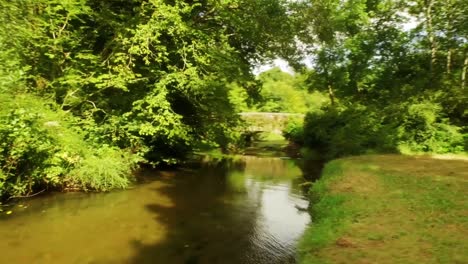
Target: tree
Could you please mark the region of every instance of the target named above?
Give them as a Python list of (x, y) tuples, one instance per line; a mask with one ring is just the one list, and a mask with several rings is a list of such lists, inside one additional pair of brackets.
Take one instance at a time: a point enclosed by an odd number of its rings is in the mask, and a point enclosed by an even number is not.
[(153, 161), (175, 162), (200, 141), (216, 144), (226, 144), (232, 136), (230, 131), (239, 121), (233, 106), (228, 99), (229, 83), (254, 81), (250, 72), (251, 64), (281, 54), (294, 54), (293, 36), (284, 0), (258, 1), (232, 0), (223, 2), (206, 0), (198, 1), (166, 0), (144, 1), (140, 0), (111, 2), (75, 0), (59, 1), (55, 0), (25, 1), (1, 1), (9, 10), (4, 16), (15, 16), (17, 34), (9, 45), (18, 52), (22, 65), (29, 66), (27, 73), (30, 91), (53, 99), (64, 109), (83, 119), (82, 126), (91, 140), (110, 142), (124, 148), (130, 148)]
[[(458, 151), (462, 146), (461, 134), (466, 133), (467, 125), (467, 94), (460, 89), (460, 75), (462, 88), (466, 82), (466, 45), (468, 37), (466, 30), (466, 14), (461, 7), (466, 5), (465, 1), (454, 0), (446, 1), (433, 0), (397, 1), (322, 0), (318, 1), (302, 1), (295, 5), (299, 27), (299, 38), (306, 47), (307, 57), (311, 58), (313, 68), (308, 75), (308, 86), (314, 90), (328, 91), (332, 106), (324, 108), (322, 112), (310, 114), (306, 120), (304, 130), (305, 142), (322, 146), (337, 155), (365, 152), (365, 148), (398, 149), (402, 146), (418, 151)], [(405, 30), (405, 24), (412, 18), (418, 24), (413, 30)], [(422, 125), (415, 125), (413, 118), (421, 121)], [(357, 136), (356, 131), (362, 131)]]

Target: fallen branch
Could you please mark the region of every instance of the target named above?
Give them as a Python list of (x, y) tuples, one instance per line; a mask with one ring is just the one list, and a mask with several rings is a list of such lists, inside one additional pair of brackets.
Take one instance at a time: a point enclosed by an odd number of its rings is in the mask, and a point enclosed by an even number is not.
[(31, 195), (19, 196), (13, 196), (8, 198), (7, 201), (12, 199), (19, 198), (30, 198), (38, 195), (45, 191), (47, 189), (43, 189), (45, 190), (42, 190), (38, 192)]

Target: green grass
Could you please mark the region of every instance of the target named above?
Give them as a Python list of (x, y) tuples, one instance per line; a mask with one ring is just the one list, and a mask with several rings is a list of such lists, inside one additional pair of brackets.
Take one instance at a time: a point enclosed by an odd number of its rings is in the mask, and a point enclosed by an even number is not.
[(76, 186), (80, 189), (86, 191), (90, 190), (107, 191), (118, 188), (123, 189), (129, 185), (130, 181), (130, 177), (132, 170), (131, 163), (129, 155), (123, 155), (118, 151), (112, 148), (102, 148), (95, 155), (90, 155), (80, 163), (82, 164), (73, 170), (67, 175), (65, 180), (68, 186)]
[(443, 160), (426, 157), (409, 157), (394, 155), (376, 155), (347, 158), (333, 161), (326, 165), (321, 179), (311, 187), (312, 211), (313, 222), (304, 234), (299, 245), (299, 255), (300, 263), (468, 263), (468, 201), (468, 162), (461, 160)]

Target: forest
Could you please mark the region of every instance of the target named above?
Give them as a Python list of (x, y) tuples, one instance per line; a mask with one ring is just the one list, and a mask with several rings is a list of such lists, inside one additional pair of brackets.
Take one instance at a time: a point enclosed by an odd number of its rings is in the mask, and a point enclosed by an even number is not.
[[(27, 196), (43, 190), (107, 190), (126, 187), (133, 181), (131, 172), (141, 164), (164, 166), (179, 164), (197, 149), (218, 148), (226, 152), (239, 151), (244, 143), (240, 111), (306, 113), (305, 119), (291, 122), (283, 133), (287, 139), (326, 159), (368, 153), (464, 153), (468, 148), (468, 12), (468, 2), (461, 0), (346, 0), (287, 1), (283, 0), (149, 0), (118, 0), (108, 1), (86, 0), (1, 0), (0, 5), (0, 193), (2, 199)], [(255, 76), (252, 69), (278, 58), (286, 60), (296, 73), (290, 74), (275, 68)]]

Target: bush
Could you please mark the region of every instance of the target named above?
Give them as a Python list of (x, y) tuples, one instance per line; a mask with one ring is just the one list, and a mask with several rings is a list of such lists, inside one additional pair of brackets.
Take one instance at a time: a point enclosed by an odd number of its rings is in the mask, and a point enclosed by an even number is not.
[(295, 143), (299, 144), (303, 144), (304, 142), (304, 124), (303, 120), (299, 119), (291, 119), (287, 124), (284, 130), (283, 131), (283, 136), (288, 140)]
[(122, 153), (121, 151), (107, 146), (103, 146), (94, 153), (86, 157), (82, 160), (78, 162), (77, 166), (66, 175), (64, 181), (69, 188), (76, 188), (80, 190), (91, 190), (106, 191), (117, 188), (126, 188), (129, 183), (129, 176), (131, 173), (131, 155)]
[(401, 111), (393, 112), (398, 114), (393, 118), (397, 124), (397, 145), (401, 152), (429, 152), (438, 153), (461, 152), (464, 150), (464, 140), (461, 128), (450, 124), (448, 119), (442, 115), (443, 111), (442, 107), (436, 103), (428, 102), (421, 102), (423, 103), (408, 104), (401, 106)]
[(71, 116), (60, 110), (53, 110), (54, 103), (29, 95), (21, 95), (1, 94), (0, 99), (0, 104), (5, 107), (0, 110), (0, 198), (29, 195), (39, 190), (50, 188), (70, 188), (84, 190), (98, 190), (103, 191), (115, 188), (125, 188), (129, 182), (128, 177), (133, 166), (137, 162), (132, 155), (106, 145), (94, 145), (84, 140), (83, 135)]
[[(377, 152), (396, 152), (411, 153), (428, 152), (437, 153), (460, 152), (464, 151), (466, 143), (460, 127), (450, 124), (448, 119), (444, 117), (439, 104), (429, 101), (415, 102), (406, 102), (398, 105), (381, 108), (356, 104), (352, 104), (348, 107), (338, 106), (307, 114), (304, 121), (303, 136), (303, 144), (307, 147), (321, 151), (327, 159), (343, 156)], [(285, 132), (288, 138), (294, 140), (295, 131), (300, 131), (292, 125)]]
[(348, 155), (355, 155), (365, 153), (371, 151), (390, 151), (391, 149), (387, 141), (388, 137), (383, 135), (382, 128), (381, 119), (377, 113), (370, 108), (359, 105), (353, 105), (352, 107), (344, 108), (339, 107), (326, 109), (326, 110), (307, 114), (304, 123), (304, 144), (308, 147), (317, 149), (323, 152), (325, 158), (333, 158)]
[(27, 193), (31, 193), (36, 186), (46, 182), (55, 183), (55, 179), (48, 176), (45, 172), (50, 160), (57, 151), (54, 141), (44, 128), (39, 123), (39, 117), (37, 113), (29, 113), (24, 109), (13, 109), (6, 114), (0, 115), (0, 166), (1, 170), (0, 179), (0, 197), (7, 195), (19, 196)]

